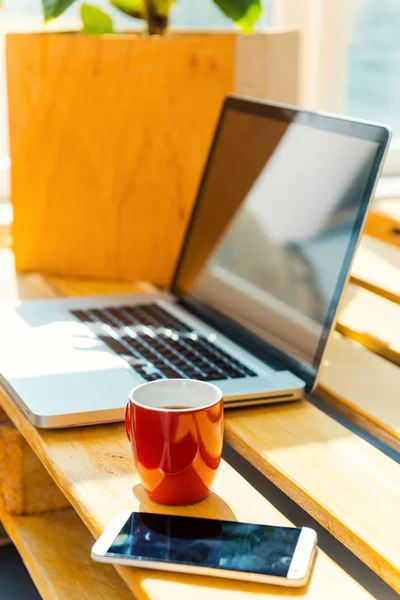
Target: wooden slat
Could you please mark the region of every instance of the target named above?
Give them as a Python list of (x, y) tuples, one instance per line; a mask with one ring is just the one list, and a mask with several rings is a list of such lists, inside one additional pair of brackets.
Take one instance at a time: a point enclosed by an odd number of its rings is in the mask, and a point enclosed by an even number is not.
[(365, 289), (350, 283), (347, 288), (336, 328), (340, 333), (360, 343), (382, 357), (400, 366), (400, 309), (399, 305)]
[(0, 502), (5, 512), (12, 514), (31, 514), (55, 510), (69, 506), (68, 501), (56, 485), (23, 437), (10, 421), (2, 421), (0, 425)]
[(351, 274), (351, 280), (363, 287), (395, 302), (400, 303), (400, 249), (366, 235), (364, 235), (355, 258)]
[(400, 592), (400, 560), (398, 536), (392, 533), (400, 531), (400, 466), (312, 405), (304, 401), (285, 405), (229, 411), (226, 415), (226, 436), (229, 443), (294, 500), (306, 510), (393, 587)]
[[(18, 428), (31, 445), (93, 535), (98, 537), (118, 510), (125, 509), (219, 518), (285, 525), (289, 523), (283, 515), (257, 492), (233, 469), (223, 460), (211, 494), (204, 502), (188, 507), (164, 507), (151, 502), (141, 487), (137, 474), (133, 468), (129, 445), (122, 424), (53, 431), (38, 430), (31, 424), (12, 401), (3, 396), (1, 403)], [(253, 597), (262, 600), (278, 597), (287, 599), (300, 595), (308, 600), (336, 600), (340, 598), (372, 598), (369, 594), (323, 553), (319, 551), (311, 582), (307, 590), (291, 591), (283, 588), (188, 575), (146, 571), (132, 568), (118, 567), (118, 571), (138, 600), (228, 600), (248, 600)]]
[(365, 229), (365, 233), (369, 235), (396, 246), (400, 246), (400, 198), (390, 198), (386, 199), (375, 199), (371, 212), (368, 217)]
[[(400, 369), (396, 366), (371, 352), (356, 342), (344, 338), (336, 333), (329, 344), (317, 394), (324, 401), (361, 427), (380, 439), (393, 448), (400, 452)], [(398, 477), (400, 480), (400, 465)]]
[(112, 566), (95, 563), (90, 559), (90, 549), (94, 540), (73, 509), (34, 516), (13, 516), (0, 512), (1, 518), (8, 534), (16, 546), (35, 584), (44, 600), (134, 600), (132, 594)]

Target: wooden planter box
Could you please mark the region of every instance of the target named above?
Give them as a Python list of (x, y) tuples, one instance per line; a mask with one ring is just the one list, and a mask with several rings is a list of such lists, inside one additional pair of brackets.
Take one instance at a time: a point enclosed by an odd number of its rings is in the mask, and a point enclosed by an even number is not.
[(200, 175), (223, 98), (226, 94), (234, 92), (293, 103), (298, 101), (298, 35), (296, 31), (272, 31), (248, 36), (233, 33), (185, 34), (146, 38), (133, 34), (96, 37), (70, 33), (9, 34), (6, 41), (11, 163), (11, 193), (14, 210), (13, 241), (17, 270), (126, 280), (146, 279), (168, 288), (191, 210)]

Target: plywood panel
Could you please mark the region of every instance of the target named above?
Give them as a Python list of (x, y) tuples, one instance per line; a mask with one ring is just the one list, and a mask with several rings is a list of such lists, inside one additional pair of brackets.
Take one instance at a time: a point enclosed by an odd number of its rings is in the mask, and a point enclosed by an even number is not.
[(193, 201), (200, 172), (223, 97), (233, 89), (233, 35), (157, 37), (151, 38), (130, 35), (105, 37), (61, 34), (13, 35), (7, 38), (7, 52), (12, 170), (12, 200), (14, 207), (14, 244), (18, 269), (129, 280), (145, 277), (161, 285), (168, 285)]
[(130, 280), (145, 279), (167, 288), (170, 283), (219, 111), (225, 95), (236, 91), (289, 102), (297, 100), (298, 33), (278, 31), (250, 37), (229, 33), (172, 35), (167, 37), (119, 36), (90, 36), (62, 34), (8, 35), (7, 40), (7, 67), (12, 168), (12, 199), (15, 217), (13, 231), (17, 269), (23, 271), (37, 270), (51, 274)]

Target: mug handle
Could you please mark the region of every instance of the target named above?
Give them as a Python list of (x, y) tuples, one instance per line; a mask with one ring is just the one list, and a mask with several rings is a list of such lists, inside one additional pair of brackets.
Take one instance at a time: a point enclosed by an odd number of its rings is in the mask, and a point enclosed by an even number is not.
[(126, 406), (125, 413), (125, 422), (126, 434), (128, 438), (129, 441), (131, 441), (130, 428), (130, 400), (129, 400)]

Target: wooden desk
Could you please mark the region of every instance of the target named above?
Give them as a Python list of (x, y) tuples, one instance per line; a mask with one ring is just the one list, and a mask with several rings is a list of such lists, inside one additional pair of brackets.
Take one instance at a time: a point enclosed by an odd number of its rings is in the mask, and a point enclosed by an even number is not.
[[(227, 437), (229, 442), (306, 510), (316, 518), (395, 589), (400, 590), (400, 561), (398, 552), (400, 491), (400, 466), (375, 448), (307, 402), (242, 410), (226, 413)], [(36, 430), (5, 394), (0, 397), (0, 404), (28, 442), (91, 533), (98, 536), (116, 511), (122, 508), (150, 510), (166, 510), (150, 502), (138, 485), (122, 426), (114, 425), (57, 431)], [(337, 334), (330, 345), (321, 381), (320, 395), (330, 403), (395, 445), (399, 439), (400, 425), (394, 420), (399, 369), (395, 364)], [(123, 568), (116, 569), (137, 599), (200, 598), (240, 598), (304, 595), (308, 598), (366, 598), (370, 595), (320, 551), (311, 584), (307, 590), (295, 592), (281, 589), (202, 578), (154, 573)], [(268, 523), (286, 523), (285, 518), (228, 465), (223, 462), (213, 493), (205, 502), (193, 507), (170, 510), (177, 513), (258, 521)], [(150, 289), (146, 284), (133, 285), (43, 279), (38, 276), (14, 277), (10, 253), (4, 249), (3, 297), (49, 297), (61, 294), (78, 295)], [(28, 515), (23, 526), (20, 517), (5, 515), (4, 524), (29, 564), (38, 529)], [(89, 580), (95, 598), (95, 579), (89, 562), (75, 578), (85, 586)], [(45, 597), (49, 596), (39, 574), (37, 556), (30, 571)], [(78, 536), (88, 535), (70, 511), (72, 527)], [(376, 393), (383, 388), (387, 402), (375, 406)], [(345, 333), (346, 321), (344, 317), (341, 331)], [(53, 578), (49, 565), (46, 577)], [(44, 513), (42, 524), (50, 517)]]
[[(124, 508), (172, 512), (183, 514), (220, 517), (230, 519), (255, 520), (265, 523), (287, 524), (287, 519), (226, 463), (222, 463), (213, 492), (207, 500), (193, 507), (168, 509), (153, 504), (142, 491), (132, 465), (129, 446), (126, 440), (123, 425), (109, 425), (57, 431), (41, 431), (32, 426), (12, 401), (4, 393), (0, 398), (1, 405), (21, 433), (28, 442), (91, 533), (97, 538), (117, 510)], [(371, 598), (370, 594), (320, 550), (310, 586), (305, 590), (292, 591), (278, 588), (213, 579), (144, 571), (119, 567), (117, 570), (137, 600), (204, 598), (247, 600), (254, 596), (258, 600), (275, 597), (290, 598), (301, 595), (309, 599), (348, 597), (356, 599)], [(44, 544), (39, 535), (40, 523), (44, 530), (48, 519), (50, 528), (59, 527), (59, 523), (51, 513), (39, 516), (4, 516), (4, 525), (21, 552), (35, 581), (45, 598), (53, 597), (47, 591), (56, 589), (54, 567), (50, 549), (42, 560), (37, 559)], [(74, 579), (78, 588), (90, 583), (93, 598), (102, 598), (101, 591), (94, 583), (96, 575), (85, 560), (77, 570), (78, 561), (74, 559)], [(71, 514), (67, 519), (75, 540), (81, 536), (86, 553), (89, 544), (83, 525), (76, 521)], [(31, 290), (24, 289), (24, 294), (32, 297), (43, 293), (44, 280), (33, 279)], [(92, 293), (92, 283), (70, 282), (75, 293)], [(47, 288), (48, 295), (53, 297), (59, 284), (66, 293), (70, 283), (53, 280)], [(67, 578), (60, 583), (71, 590), (72, 580)], [(66, 599), (59, 589), (54, 597)], [(114, 597), (124, 598), (122, 594)]]

